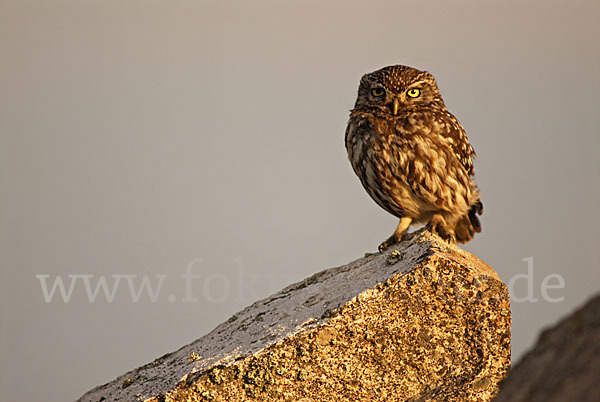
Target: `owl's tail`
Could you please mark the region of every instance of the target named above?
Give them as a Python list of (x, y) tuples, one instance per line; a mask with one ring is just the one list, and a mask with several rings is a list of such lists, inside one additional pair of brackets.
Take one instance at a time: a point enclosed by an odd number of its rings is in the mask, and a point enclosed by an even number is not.
[(459, 219), (456, 225), (455, 231), (456, 241), (459, 243), (466, 243), (470, 241), (474, 237), (475, 233), (481, 232), (481, 224), (478, 215), (481, 215), (483, 212), (483, 205), (481, 201), (479, 201), (472, 205), (468, 213)]

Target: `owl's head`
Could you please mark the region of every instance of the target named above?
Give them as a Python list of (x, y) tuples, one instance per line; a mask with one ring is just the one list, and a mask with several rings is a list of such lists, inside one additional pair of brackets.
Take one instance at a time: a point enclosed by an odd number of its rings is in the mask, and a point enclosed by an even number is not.
[(406, 66), (400, 65), (386, 67), (363, 76), (360, 82), (355, 109), (364, 108), (375, 108), (395, 115), (402, 111), (408, 111), (425, 106), (438, 106), (443, 107), (443, 101), (434, 77), (430, 73)]

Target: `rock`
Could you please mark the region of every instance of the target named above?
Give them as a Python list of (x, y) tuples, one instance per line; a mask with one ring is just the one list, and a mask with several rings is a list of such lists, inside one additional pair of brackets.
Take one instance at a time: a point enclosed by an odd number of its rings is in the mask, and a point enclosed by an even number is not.
[(432, 401), (489, 401), (497, 392), (499, 382), (505, 375), (510, 365), (510, 320), (509, 297), (505, 286), (490, 267), (469, 253), (450, 245), (422, 229), (394, 250), (368, 256), (341, 267), (324, 270), (244, 309), (207, 335), (182, 348), (86, 393), (79, 401), (147, 400), (157, 401), (347, 401), (370, 400)]
[(600, 392), (596, 387), (600, 379), (600, 295), (597, 295), (580, 309), (554, 327), (543, 332), (534, 348), (516, 365), (502, 384), (501, 391), (495, 402), (560, 402), (564, 401), (593, 402), (600, 400)]

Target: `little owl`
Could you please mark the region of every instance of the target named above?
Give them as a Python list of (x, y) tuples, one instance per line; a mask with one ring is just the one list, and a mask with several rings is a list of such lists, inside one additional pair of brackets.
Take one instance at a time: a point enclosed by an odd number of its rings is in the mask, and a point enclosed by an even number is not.
[(478, 189), (472, 178), (474, 174), (473, 161), (475, 154), (460, 123), (446, 108), (434, 78), (430, 73), (401, 65), (386, 67), (363, 76), (360, 82), (357, 99), (354, 108), (351, 112), (345, 135), (345, 144), (352, 167), (366, 190), (379, 206), (400, 219), (398, 226), (394, 233), (378, 247), (380, 251), (400, 242), (406, 234), (411, 223), (424, 223), (432, 231), (451, 242), (468, 243), (481, 228), (477, 215), (481, 215), (483, 208)]

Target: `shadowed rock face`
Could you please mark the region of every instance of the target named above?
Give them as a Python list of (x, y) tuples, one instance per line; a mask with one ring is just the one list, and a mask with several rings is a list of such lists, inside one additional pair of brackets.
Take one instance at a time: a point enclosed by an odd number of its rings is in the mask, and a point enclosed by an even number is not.
[(554, 327), (543, 332), (534, 348), (516, 365), (502, 384), (502, 390), (495, 402), (561, 402), (566, 401), (595, 402), (600, 400), (599, 382), (600, 378), (600, 295), (597, 295), (583, 307)]
[(143, 400), (160, 401), (278, 401), (282, 400), (315, 401), (399, 400), (405, 401), (489, 401), (497, 393), (498, 383), (504, 376), (510, 364), (510, 310), (507, 289), (492, 269), (472, 255), (422, 230), (392, 250), (363, 258), (344, 266), (323, 271), (243, 310), (200, 339), (85, 394), (79, 401)]

